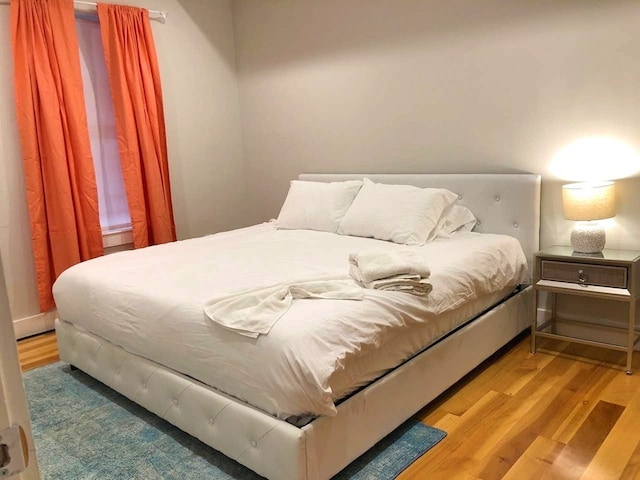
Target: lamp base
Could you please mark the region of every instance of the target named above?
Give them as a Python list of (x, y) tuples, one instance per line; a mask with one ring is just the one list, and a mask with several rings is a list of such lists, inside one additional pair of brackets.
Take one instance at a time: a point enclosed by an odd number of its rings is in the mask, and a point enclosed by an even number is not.
[(603, 250), (606, 242), (606, 235), (604, 230), (601, 226), (594, 222), (577, 222), (571, 234), (571, 245), (576, 253), (598, 253)]

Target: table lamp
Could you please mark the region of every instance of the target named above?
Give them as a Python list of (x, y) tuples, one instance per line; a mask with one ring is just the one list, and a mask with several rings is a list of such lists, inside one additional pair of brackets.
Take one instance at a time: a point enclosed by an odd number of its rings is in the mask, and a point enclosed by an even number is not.
[(562, 192), (564, 216), (567, 220), (573, 220), (577, 222), (571, 234), (571, 245), (576, 253), (600, 253), (605, 246), (606, 238), (605, 229), (595, 221), (615, 217), (615, 196), (614, 181), (594, 183), (575, 183), (562, 186)]

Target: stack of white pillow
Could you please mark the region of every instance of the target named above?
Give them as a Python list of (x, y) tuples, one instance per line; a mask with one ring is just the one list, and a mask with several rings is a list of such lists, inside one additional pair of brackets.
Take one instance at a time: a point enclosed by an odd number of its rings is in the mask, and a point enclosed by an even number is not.
[(305, 229), (379, 239), (407, 245), (422, 245), (439, 236), (447, 237), (458, 231), (471, 231), (477, 220), (469, 209), (460, 205), (455, 205), (459, 195), (442, 188), (423, 188), (407, 185), (380, 184), (366, 179), (327, 183), (293, 180), (289, 191), (275, 224), (278, 229)]

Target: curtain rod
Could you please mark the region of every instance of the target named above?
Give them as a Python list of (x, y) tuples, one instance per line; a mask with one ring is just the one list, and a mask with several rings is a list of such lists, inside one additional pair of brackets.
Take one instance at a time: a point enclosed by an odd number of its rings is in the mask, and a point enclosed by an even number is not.
[[(160, 21), (162, 23), (166, 23), (167, 12), (159, 10), (148, 10), (149, 15), (152, 19)], [(74, 0), (74, 6), (84, 6), (97, 7), (97, 2), (92, 2), (86, 1)], [(10, 5), (10, 2), (6, 0), (0, 0), (0, 5)]]
[[(147, 10), (151, 18), (152, 14), (158, 20), (165, 24), (167, 15), (167, 11), (153, 10)], [(88, 6), (93, 7), (97, 7), (97, 2), (92, 2), (86, 1), (74, 0), (74, 4), (77, 5)]]

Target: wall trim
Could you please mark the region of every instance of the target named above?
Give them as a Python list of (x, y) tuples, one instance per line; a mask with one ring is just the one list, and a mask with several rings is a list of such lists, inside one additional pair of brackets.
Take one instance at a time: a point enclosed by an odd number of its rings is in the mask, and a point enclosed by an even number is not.
[(131, 225), (124, 228), (107, 231), (103, 231), (102, 237), (103, 239), (103, 248), (108, 249), (114, 247), (118, 247), (124, 245), (133, 244), (133, 238)]
[(545, 308), (542, 308), (538, 307), (537, 310), (537, 324), (541, 324), (551, 319), (551, 311)]
[(55, 318), (57, 317), (57, 310), (53, 310), (32, 316), (14, 320), (13, 324), (16, 340), (53, 330)]

